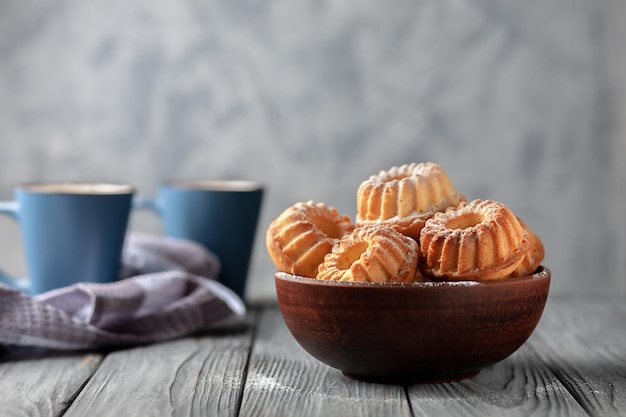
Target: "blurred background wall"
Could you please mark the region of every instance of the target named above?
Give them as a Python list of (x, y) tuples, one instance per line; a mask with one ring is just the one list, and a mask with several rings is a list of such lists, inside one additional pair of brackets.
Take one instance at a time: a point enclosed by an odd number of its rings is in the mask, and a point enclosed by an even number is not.
[[(409, 162), (435, 161), (445, 168), (458, 190), (470, 198), (489, 198), (506, 203), (543, 238), (547, 253), (544, 264), (553, 269), (553, 292), (610, 292), (626, 294), (626, 105), (626, 64), (624, 58), (626, 8), (620, 0), (483, 1), (479, 0), (360, 1), (146, 0), (83, 1), (0, 0), (0, 199), (12, 199), (12, 184), (35, 180), (108, 180), (132, 182), (142, 195), (153, 195), (162, 178), (256, 178), (268, 186), (247, 290), (248, 299), (274, 298), (273, 267), (265, 250), (264, 233), (270, 221), (291, 204), (312, 199), (330, 204), (354, 219), (356, 191), (361, 182), (381, 170)], [(10, 219), (0, 218), (0, 265), (13, 274), (26, 274), (18, 227)], [(153, 214), (134, 213), (132, 229), (161, 234), (161, 224)]]

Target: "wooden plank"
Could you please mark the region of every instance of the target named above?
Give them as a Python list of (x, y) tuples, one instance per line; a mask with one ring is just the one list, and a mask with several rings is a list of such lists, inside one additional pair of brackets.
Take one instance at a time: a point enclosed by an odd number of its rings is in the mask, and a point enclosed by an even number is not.
[(340, 372), (321, 363), (304, 351), (293, 338), (286, 327), (278, 309), (267, 309), (261, 317), (251, 356), (240, 415), (241, 417), (318, 416), (322, 417), (335, 416), (407, 416), (411, 415), (404, 388), (400, 386), (389, 386), (358, 382), (344, 377)]
[(427, 385), (416, 385), (408, 388), (409, 400), (416, 416), (483, 416), (490, 415), (506, 417), (511, 416), (525, 417), (530, 415), (537, 416), (587, 416), (585, 412), (553, 373), (539, 360), (526, 343), (516, 352), (508, 358), (490, 367), (485, 368), (474, 378), (459, 382)]
[(415, 414), (432, 416), (477, 415), (522, 416), (531, 415), (580, 415), (607, 416), (626, 415), (626, 304), (621, 298), (610, 301), (605, 298), (569, 297), (552, 297), (549, 301), (539, 326), (526, 344), (511, 357), (481, 372), (476, 378), (458, 383), (410, 387), (408, 392)]
[(0, 355), (0, 416), (58, 416), (63, 413), (98, 367), (102, 360), (102, 355), (95, 353), (62, 353), (36, 349), (21, 349), (4, 352)]
[(543, 318), (532, 340), (532, 347), (591, 416), (626, 416), (626, 301), (622, 298), (611, 299), (585, 296), (571, 297), (557, 297), (550, 298)]
[(114, 352), (108, 355), (98, 370), (68, 410), (66, 416), (171, 416), (204, 416), (209, 415), (236, 416), (241, 396), (242, 383), (251, 343), (252, 330), (250, 326), (239, 332), (214, 333), (196, 337), (192, 337)]

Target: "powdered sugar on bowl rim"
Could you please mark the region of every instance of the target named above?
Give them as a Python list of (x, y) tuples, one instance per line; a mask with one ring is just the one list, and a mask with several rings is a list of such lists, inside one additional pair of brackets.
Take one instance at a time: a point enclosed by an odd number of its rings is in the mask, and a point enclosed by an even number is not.
[(492, 286), (512, 284), (518, 281), (530, 279), (535, 280), (545, 278), (546, 275), (550, 273), (546, 267), (541, 266), (532, 274), (527, 276), (513, 277), (496, 280), (480, 281), (464, 280), (466, 281), (418, 281), (409, 283), (393, 282), (378, 283), (374, 282), (336, 281), (326, 280), (321, 280), (314, 278), (300, 276), (278, 271), (274, 274), (280, 279), (312, 285), (365, 288), (377, 287), (382, 288), (425, 288), (448, 287), (465, 287)]
[(300, 276), (291, 274), (284, 272), (277, 272), (276, 275), (282, 279), (296, 282), (300, 282), (313, 285), (343, 286), (364, 287), (380, 287), (384, 288), (393, 287), (438, 287), (443, 286), (466, 287), (480, 285), (482, 283), (475, 281), (419, 281), (407, 283), (401, 282), (386, 282), (382, 283), (376, 282), (335, 281), (329, 280), (321, 280), (314, 278)]

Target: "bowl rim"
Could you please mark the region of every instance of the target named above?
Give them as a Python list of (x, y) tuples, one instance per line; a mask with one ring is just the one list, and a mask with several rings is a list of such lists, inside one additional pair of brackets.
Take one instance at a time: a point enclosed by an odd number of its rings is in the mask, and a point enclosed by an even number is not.
[(305, 285), (334, 287), (351, 288), (379, 288), (383, 289), (402, 288), (436, 288), (443, 287), (447, 288), (454, 287), (490, 287), (506, 285), (512, 285), (516, 283), (546, 279), (551, 277), (551, 270), (541, 264), (534, 273), (529, 275), (495, 280), (477, 281), (473, 280), (455, 281), (420, 281), (407, 283), (401, 282), (388, 282), (384, 283), (370, 282), (362, 282), (319, 280), (315, 278), (301, 276), (279, 271), (275, 273), (275, 279)]

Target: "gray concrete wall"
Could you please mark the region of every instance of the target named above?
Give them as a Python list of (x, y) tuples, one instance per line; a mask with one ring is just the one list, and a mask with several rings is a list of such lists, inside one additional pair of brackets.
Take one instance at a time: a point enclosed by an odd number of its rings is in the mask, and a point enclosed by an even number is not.
[[(255, 178), (268, 185), (248, 290), (249, 298), (273, 298), (273, 269), (262, 239), (269, 221), (294, 202), (311, 199), (323, 201), (354, 217), (356, 190), (361, 181), (382, 169), (409, 162), (436, 161), (446, 169), (458, 189), (469, 198), (491, 198), (506, 203), (542, 236), (548, 253), (544, 263), (554, 271), (553, 292), (626, 292), (625, 149), (626, 68), (623, 51), (625, 8), (619, 0), (595, 2), (560, 0), (522, 2), (456, 1), (269, 1), (82, 1), (0, 0), (0, 198), (10, 200), (12, 184), (29, 180), (102, 179), (132, 182), (146, 196), (154, 193), (161, 179), (174, 177)], [(25, 273), (18, 227), (9, 219), (0, 219), (0, 265), (16, 274)], [(132, 228), (160, 234), (160, 222), (147, 212), (134, 214)]]

